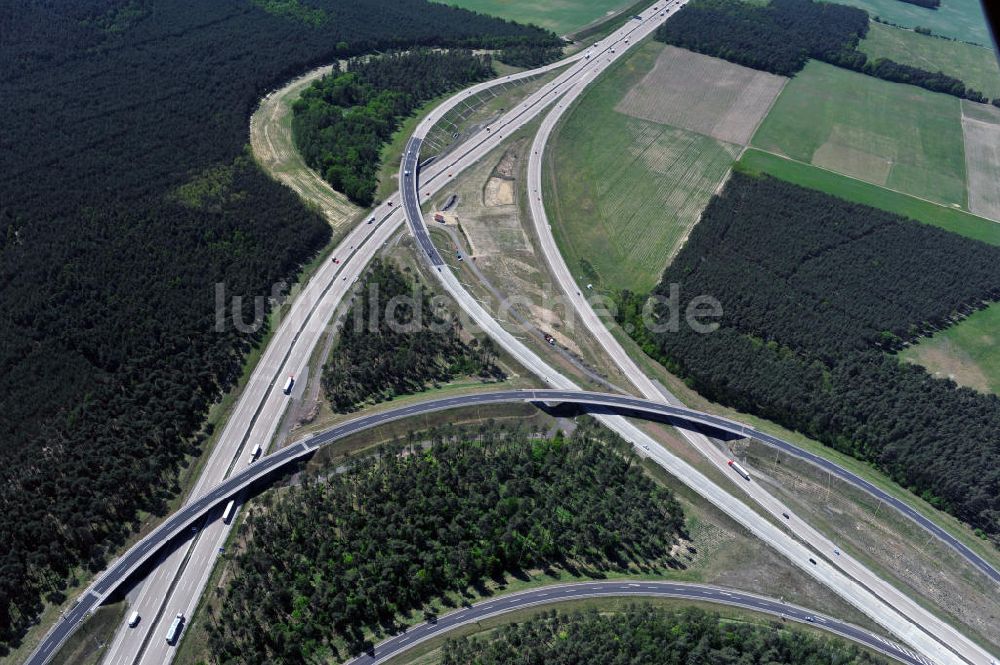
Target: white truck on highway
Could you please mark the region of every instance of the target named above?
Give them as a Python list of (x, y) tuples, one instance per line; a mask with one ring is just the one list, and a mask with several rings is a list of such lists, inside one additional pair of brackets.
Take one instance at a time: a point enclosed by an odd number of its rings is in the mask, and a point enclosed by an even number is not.
[(229, 524), (231, 521), (235, 513), (235, 499), (228, 501), (222, 517), (224, 523)]
[(749, 473), (738, 463), (731, 459), (728, 461), (728, 465), (742, 477), (749, 482), (751, 479)]
[(169, 628), (166, 637), (166, 641), (168, 645), (174, 646), (177, 642), (183, 627), (184, 619), (184, 615), (180, 613), (176, 615)]
[(287, 378), (282, 390), (285, 395), (290, 395), (294, 384), (294, 377), (290, 375)]
[(248, 460), (248, 464), (251, 464), (256, 461), (262, 452), (262, 446), (258, 442), (252, 450), (249, 456)]

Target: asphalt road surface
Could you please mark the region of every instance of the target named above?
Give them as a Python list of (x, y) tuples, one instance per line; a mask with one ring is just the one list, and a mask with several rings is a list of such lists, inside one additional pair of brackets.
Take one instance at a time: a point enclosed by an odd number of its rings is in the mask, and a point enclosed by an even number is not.
[[(557, 246), (543, 202), (542, 176), (544, 151), (554, 130), (570, 106), (572, 99), (583, 91), (586, 80), (563, 97), (563, 103), (550, 109), (535, 136), (528, 156), (527, 183), (531, 215), (542, 250), (551, 272), (567, 298), (588, 330), (644, 397), (654, 400), (666, 398), (673, 403), (680, 403), (662, 387), (653, 383), (637, 365), (595, 313), (584, 292), (574, 278)], [(853, 473), (818, 455), (806, 451), (776, 437), (761, 435), (758, 440), (809, 462), (865, 491), (901, 513), (959, 553), (965, 559), (995, 582), (1000, 584), (1000, 572), (963, 543), (906, 503)], [(727, 472), (728, 459), (705, 437), (695, 432), (684, 432), (685, 436), (719, 468)], [(745, 488), (752, 491), (764, 491), (758, 486)], [(787, 511), (782, 508), (773, 514), (778, 515)]]
[[(266, 448), (276, 433), (290, 399), (280, 391), (286, 376), (303, 377), (310, 358), (335, 311), (376, 251), (403, 225), (403, 213), (391, 197), (363, 219), (333, 252), (333, 260), (321, 266), (294, 301), (253, 373), (210, 456), (191, 496), (196, 497), (246, 463), (248, 452), (259, 441)], [(112, 641), (103, 662), (107, 665), (167, 665), (176, 651), (163, 640), (172, 618), (178, 613), (191, 618), (216, 561), (220, 547), (225, 543), (230, 526), (219, 521), (209, 521), (189, 542), (169, 553), (137, 588), (129, 606), (143, 618), (135, 629), (122, 624)], [(457, 94), (431, 112), (439, 118), (470, 96), (493, 87), (568, 66), (584, 56), (575, 55), (551, 65), (478, 84)], [(445, 171), (459, 172), (475, 159), (466, 152), (462, 163), (450, 155), (428, 171), (428, 181), (437, 178), (438, 186), (446, 185)], [(552, 86), (527, 98), (520, 108), (541, 110), (558, 90)], [(484, 151), (501, 139), (488, 136), (477, 141), (477, 148)]]
[(56, 648), (78, 628), (82, 620), (137, 569), (149, 560), (158, 556), (161, 549), (207, 517), (219, 523), (223, 505), (251, 485), (291, 463), (310, 455), (319, 448), (347, 436), (405, 418), (438, 411), (470, 406), (510, 402), (523, 402), (553, 405), (567, 403), (618, 410), (641, 416), (672, 419), (737, 435), (755, 436), (756, 432), (742, 423), (681, 407), (627, 396), (571, 390), (504, 390), (431, 400), (352, 419), (260, 459), (253, 464), (240, 469), (231, 477), (180, 509), (118, 559), (57, 625), (27, 663), (38, 664), (46, 662)]
[[(204, 491), (244, 466), (249, 442), (268, 441), (276, 430), (289, 399), (280, 392), (280, 385), (288, 374), (300, 375), (334, 310), (372, 255), (404, 221), (400, 210), (391, 197), (371, 214), (377, 222), (370, 224), (360, 223), (334, 252), (341, 262), (323, 265), (294, 302), (250, 380), (192, 495), (197, 501)], [(105, 663), (169, 662), (175, 650), (165, 647), (162, 637), (171, 619), (179, 610), (190, 618), (211, 572), (219, 546), (224, 542), (229, 528), (218, 520), (209, 520), (185, 546), (178, 548), (158, 565), (144, 585), (134, 606), (144, 617), (139, 629), (121, 628)], [(498, 125), (501, 131), (481, 132), (444, 160), (421, 172), (421, 187), (432, 193), (447, 184), (447, 179), (474, 162), (498, 144), (504, 131), (513, 131), (512, 116), (523, 125), (581, 80), (592, 77), (604, 68), (608, 51), (630, 36), (636, 41), (664, 20), (648, 13), (643, 22), (631, 22), (597, 46), (547, 67), (479, 84), (457, 95), (432, 113), (428, 127), (466, 97), (500, 83), (530, 76), (559, 67), (567, 67), (567, 71), (519, 104)], [(81, 601), (66, 614), (70, 617), (52, 630), (29, 662), (44, 662), (68, 633), (66, 626), (75, 624), (102, 594), (95, 590), (109, 574), (105, 574), (81, 596)], [(413, 162), (406, 162), (416, 168), (416, 151)]]
[(904, 663), (915, 665), (926, 665), (926, 661), (901, 645), (858, 627), (795, 605), (764, 597), (705, 585), (669, 582), (652, 582), (607, 581), (575, 583), (550, 586), (486, 600), (440, 617), (435, 621), (417, 625), (376, 645), (371, 652), (347, 661), (346, 665), (379, 665), (430, 639), (441, 637), (461, 626), (476, 623), (517, 610), (576, 600), (595, 598), (671, 598), (715, 603), (753, 610), (796, 622), (806, 623), (861, 644)]
[[(598, 418), (635, 445), (643, 447), (663, 467), (723, 510), (806, 572), (839, 594), (846, 600), (913, 646), (928, 659), (945, 662), (989, 663), (992, 659), (983, 649), (848, 555), (832, 556), (838, 549), (823, 535), (801, 520), (795, 520), (796, 540), (744, 504), (661, 446), (646, 433), (617, 415)], [(475, 323), (523, 365), (554, 387), (572, 390), (578, 387), (501, 326), (460, 283), (450, 270), (443, 269), (440, 257), (432, 246), (420, 206), (421, 200), (428, 198), (419, 180), (419, 147), (431, 125), (423, 121), (417, 128), (407, 147), (400, 169), (400, 180), (409, 227), (423, 249), (423, 253), (443, 286)], [(554, 108), (564, 108), (587, 85), (587, 65), (596, 65), (593, 75), (602, 70), (605, 62), (613, 62), (627, 50), (629, 37), (636, 41), (650, 33), (644, 29), (654, 24), (647, 15), (632, 34), (604, 40), (601, 52), (580, 65), (582, 74)], [(780, 515), (788, 510), (771, 495), (756, 486), (743, 489), (772, 515)], [(520, 125), (507, 126), (502, 122), (492, 127), (495, 134), (512, 131)], [(667, 13), (677, 10), (676, 3), (667, 4)], [(530, 199), (534, 202), (534, 193), (529, 190)]]

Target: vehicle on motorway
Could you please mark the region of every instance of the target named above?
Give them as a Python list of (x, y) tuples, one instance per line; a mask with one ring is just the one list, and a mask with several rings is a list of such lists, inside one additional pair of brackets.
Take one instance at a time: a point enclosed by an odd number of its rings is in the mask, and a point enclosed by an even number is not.
[(371, 217), (368, 221), (367, 223), (370, 224), (374, 223), (375, 219), (375, 217)]
[(809, 615), (805, 617), (806, 621), (811, 622), (815, 622), (815, 618), (811, 615)]
[(404, 176), (410, 176), (411, 174), (410, 170), (404, 170)]
[(184, 618), (183, 614), (178, 613), (171, 624), (166, 635), (166, 643), (172, 646), (176, 645), (178, 639), (183, 628)]
[(813, 558), (809, 558), (809, 562), (814, 565), (817, 565), (817, 563), (815, 559)]
[(135, 627), (140, 623), (141, 617), (138, 611), (133, 611), (129, 618), (128, 625), (131, 629)]
[(788, 513), (787, 512), (783, 512), (782, 514), (785, 519), (790, 519), (790, 517)]
[(733, 459), (728, 460), (728, 465), (742, 477), (749, 482), (751, 479), (749, 473), (740, 465), (736, 462)]
[(235, 512), (235, 499), (229, 501), (223, 513), (222, 519), (224, 523), (228, 524), (230, 523)]
[(256, 461), (261, 454), (262, 450), (261, 444), (257, 443), (251, 452), (248, 459), (248, 464), (251, 464)]
[(290, 396), (292, 388), (294, 385), (294, 377), (290, 375), (286, 380), (283, 389), (283, 393)]

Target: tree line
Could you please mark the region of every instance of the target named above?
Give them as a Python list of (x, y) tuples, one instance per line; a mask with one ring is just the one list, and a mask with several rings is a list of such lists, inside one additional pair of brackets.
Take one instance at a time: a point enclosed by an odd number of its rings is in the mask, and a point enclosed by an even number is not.
[(655, 39), (666, 43), (780, 75), (795, 76), (810, 58), (890, 81), (906, 83), (982, 103), (989, 101), (981, 92), (967, 87), (963, 81), (939, 71), (934, 72), (882, 58), (872, 60), (856, 47), (868, 32), (868, 14), (862, 9), (833, 3), (810, 0), (772, 0), (765, 5), (732, 0), (694, 0), (656, 30)]
[(948, 325), (1000, 296), (1000, 249), (881, 211), (767, 177), (756, 177), (735, 173), (721, 194), (715, 197), (654, 293), (666, 296), (671, 282), (680, 285), (682, 299), (709, 293), (724, 305), (720, 328), (711, 334), (650, 332), (640, 321), (646, 298), (624, 292), (620, 321), (631, 324), (641, 345), (708, 398), (770, 419), (874, 465), (908, 489), (1000, 542), (1000, 468), (990, 462), (1000, 454), (1000, 399), (931, 376), (921, 367), (900, 362), (891, 352)]
[(434, 616), (429, 604), (447, 595), (469, 598), (491, 580), (498, 582), (529, 569), (552, 568), (594, 573), (681, 566), (669, 552), (684, 528), (684, 514), (671, 493), (643, 474), (628, 444), (589, 420), (568, 437), (558, 434), (550, 439), (532, 439), (525, 432), (487, 423), (476, 430), (443, 427), (392, 445), (341, 474), (306, 483), (250, 509), (242, 531), (248, 542), (232, 562), (233, 572), (220, 609), (210, 620), (210, 645), (217, 663), (292, 663), (334, 661), (368, 646), (367, 637), (393, 630), (400, 618), (422, 610), (426, 619)]
[(491, 59), (488, 55), (477, 56), (468, 51), (445, 51), (417, 50), (349, 60), (345, 72), (323, 78), (313, 83), (293, 105), (293, 128), (296, 145), (308, 165), (320, 173), (333, 187), (361, 206), (371, 206), (377, 189), (382, 150), (402, 120), (422, 104), (445, 93), (485, 79), (493, 74)]
[(0, 4), (0, 108), (5, 118), (0, 150), (0, 450), (4, 455), (0, 493), (0, 654), (18, 639), (39, 614), (43, 595), (59, 602), (69, 580), (85, 569), (97, 570), (136, 525), (141, 510), (161, 514), (177, 488), (176, 473), (185, 456), (195, 452), (212, 429), (202, 424), (209, 405), (240, 376), (243, 357), (267, 332), (216, 331), (215, 284), (223, 284), (227, 295), (244, 297), (243, 319), (253, 320), (253, 297), (268, 295), (274, 283), (289, 279), (331, 236), (326, 223), (259, 170), (245, 151), (249, 115), (263, 94), (312, 66), (379, 50), (435, 46), (496, 49), (523, 43), (556, 43), (553, 34), (422, 0), (309, 0), (326, 18), (312, 23), (276, 10), (282, 3), (239, 0), (78, 0), (68, 3), (14, 0)]
[(551, 63), (562, 57), (563, 49), (562, 45), (534, 44), (508, 46), (497, 53), (497, 60), (512, 66), (528, 69), (535, 68)]
[(645, 604), (631, 604), (621, 611), (603, 612), (593, 608), (566, 613), (551, 609), (524, 621), (503, 626), (483, 637), (471, 636), (446, 640), (442, 650), (441, 665), (508, 665), (567, 665), (581, 663), (656, 665), (667, 663), (704, 663), (714, 665), (796, 665), (834, 663), (840, 665), (889, 664), (885, 658), (871, 654), (845, 639), (815, 634), (779, 622), (758, 623), (728, 620), (717, 613), (694, 607), (671, 609)]
[(420, 282), (410, 279), (391, 263), (376, 258), (366, 271), (354, 302), (345, 317), (338, 341), (323, 368), (322, 385), (334, 411), (347, 412), (356, 410), (366, 403), (383, 401), (401, 395), (419, 392), (432, 383), (448, 381), (459, 376), (478, 376), (485, 380), (501, 379), (505, 376), (496, 364), (496, 348), (488, 337), (481, 344), (475, 337), (467, 342), (461, 338), (457, 324), (435, 305)]

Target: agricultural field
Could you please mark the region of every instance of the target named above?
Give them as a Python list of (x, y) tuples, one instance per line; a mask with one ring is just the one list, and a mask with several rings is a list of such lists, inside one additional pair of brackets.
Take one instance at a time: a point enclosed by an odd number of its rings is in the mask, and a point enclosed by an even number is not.
[[(546, 153), (545, 182), (550, 189), (545, 198), (554, 233), (568, 264), (580, 281), (605, 290), (627, 289), (649, 291), (724, 178), (741, 147), (682, 128), (621, 113), (620, 108), (637, 113), (642, 95), (653, 95), (651, 81), (658, 63), (677, 54), (654, 42), (636, 48), (634, 54), (616, 65), (582, 97), (557, 130)], [(674, 118), (694, 118), (691, 109), (697, 108), (710, 115), (703, 97), (672, 93), (670, 107)], [(740, 129), (728, 109), (753, 106), (734, 97), (728, 105), (720, 105), (701, 127), (719, 127), (731, 121), (731, 130)], [(661, 65), (659, 76), (668, 75), (676, 82), (683, 78), (681, 72)], [(740, 66), (714, 61), (726, 68), (729, 81)], [(744, 79), (747, 95), (755, 91)], [(693, 73), (686, 84), (691, 85), (697, 75)]]
[(997, 183), (1000, 179), (1000, 109), (962, 100), (962, 125), (965, 142), (966, 164), (968, 175), (968, 189), (969, 207), (973, 212), (1000, 221), (1000, 188)]
[(936, 376), (950, 378), (959, 384), (986, 393), (1000, 394), (1000, 306), (994, 305), (971, 315), (965, 320), (905, 350), (900, 355), (903, 360), (922, 365)]
[(553, 31), (561, 35), (565, 35), (610, 16), (621, 10), (634, 4), (634, 0), (548, 0), (544, 3), (533, 0), (444, 0), (447, 4), (524, 23), (533, 24)]
[(922, 68), (931, 71), (941, 71), (964, 81), (968, 87), (978, 90), (990, 98), (1000, 97), (1000, 69), (993, 51), (989, 48), (922, 34), (909, 30), (872, 22), (867, 37), (859, 43), (859, 49), (868, 55), (869, 59), (888, 58), (900, 63)]
[(659, 56), (653, 69), (614, 107), (619, 113), (696, 132), (725, 142), (746, 145), (757, 126), (766, 114), (787, 80), (783, 77), (740, 66), (715, 58), (668, 45)]
[(929, 92), (914, 86), (887, 82), (813, 60), (787, 84), (751, 141), (755, 147), (915, 196), (957, 207), (966, 207), (967, 197), (960, 100), (952, 96)]
[(801, 186), (819, 190), (848, 200), (891, 212), (993, 245), (1000, 245), (1000, 225), (989, 220), (952, 207), (939, 204), (874, 185), (864, 181), (770, 153), (751, 148), (744, 152), (736, 166), (739, 170), (752, 174), (765, 173)]
[(926, 27), (935, 33), (952, 38), (973, 42), (980, 45), (989, 46), (991, 41), (985, 17), (979, 5), (979, 0), (944, 0), (938, 9), (928, 9), (897, 0), (838, 0), (843, 4), (854, 6), (864, 9), (872, 16), (878, 16), (888, 21), (907, 28)]

